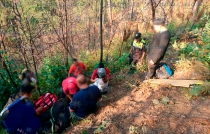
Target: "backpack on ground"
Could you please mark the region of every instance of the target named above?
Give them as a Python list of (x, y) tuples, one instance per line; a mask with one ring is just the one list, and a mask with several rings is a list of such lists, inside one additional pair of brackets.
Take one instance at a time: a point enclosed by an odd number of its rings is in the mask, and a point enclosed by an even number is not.
[(49, 93), (46, 93), (42, 95), (36, 100), (34, 101), (34, 105), (35, 109), (39, 109), (37, 108), (42, 107), (45, 109), (43, 111), (38, 114), (41, 114), (49, 109), (52, 105), (56, 103), (58, 99), (57, 99), (56, 95), (48, 92)]
[(52, 133), (52, 134), (56, 133), (60, 133), (66, 129), (70, 124), (70, 115), (69, 106), (67, 102), (62, 99), (60, 100), (59, 100), (48, 110), (44, 114), (49, 116), (49, 120), (45, 122), (41, 128), (39, 128), (38, 133), (39, 134), (47, 134)]
[(161, 63), (163, 62), (159, 63), (159, 64), (156, 68), (156, 77), (160, 79), (168, 79), (169, 77), (173, 75), (173, 70), (169, 67), (168, 66), (166, 63)]

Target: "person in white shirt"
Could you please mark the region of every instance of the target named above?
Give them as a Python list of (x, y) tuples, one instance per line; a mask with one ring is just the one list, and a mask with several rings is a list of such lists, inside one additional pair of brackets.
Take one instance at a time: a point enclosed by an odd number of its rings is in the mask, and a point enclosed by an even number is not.
[(99, 77), (100, 78), (96, 78), (95, 84), (94, 82), (93, 85), (96, 85), (103, 94), (108, 92), (108, 84), (109, 82), (106, 75), (106, 70), (103, 68), (99, 68), (97, 72), (97, 73)]

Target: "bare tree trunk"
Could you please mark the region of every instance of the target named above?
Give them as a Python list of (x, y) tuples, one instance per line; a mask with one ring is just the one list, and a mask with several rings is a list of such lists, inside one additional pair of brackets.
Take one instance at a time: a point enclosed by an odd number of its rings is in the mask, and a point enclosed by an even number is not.
[(203, 0), (196, 0), (194, 5), (193, 8), (193, 20), (197, 20), (196, 19), (198, 12), (200, 6)]
[(102, 39), (103, 35), (102, 23), (103, 21), (102, 22), (103, 12), (103, 0), (100, 0), (100, 50), (101, 48), (100, 60), (101, 64), (103, 60), (103, 37)]
[(151, 7), (152, 15), (152, 21), (156, 20), (155, 19), (155, 6), (153, 2), (153, 0), (150, 0)]
[(134, 15), (134, 0), (132, 0), (131, 3), (131, 14), (130, 19), (132, 22)]
[(65, 22), (64, 26), (65, 30), (65, 45), (67, 50), (66, 51), (65, 57), (66, 55), (65, 60), (66, 60), (65, 65), (67, 68), (68, 64), (68, 53), (69, 49), (68, 40), (69, 35), (68, 37), (68, 19), (67, 4), (67, 0), (64, 0), (64, 6), (65, 18)]
[(2, 55), (1, 54), (0, 52), (0, 61), (2, 61), (3, 68), (4, 68), (7, 73), (8, 76), (14, 87), (18, 90), (18, 89), (17, 85), (12, 77), (11, 73), (10, 73), (8, 68), (4, 60), (3, 59)]

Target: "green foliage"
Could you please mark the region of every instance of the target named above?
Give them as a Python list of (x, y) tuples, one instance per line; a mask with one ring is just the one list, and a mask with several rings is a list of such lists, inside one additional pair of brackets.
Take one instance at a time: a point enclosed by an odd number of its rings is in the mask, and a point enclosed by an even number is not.
[(203, 96), (208, 95), (210, 94), (210, 88), (209, 90), (210, 83), (206, 81), (206, 82), (198, 84), (191, 85), (193, 86), (190, 88), (185, 88), (182, 90), (182, 94), (183, 92), (188, 100), (189, 100), (193, 97)]
[(123, 53), (122, 56), (116, 59), (112, 58), (109, 62), (108, 66), (111, 71), (111, 72), (115, 72), (123, 69), (127, 67), (128, 66), (129, 58), (128, 59), (129, 54), (127, 53)]
[(139, 133), (140, 132), (140, 128), (133, 126), (132, 124), (129, 128), (129, 132), (130, 134)]
[(111, 120), (106, 120), (101, 122), (103, 123), (99, 126), (98, 127), (94, 132), (94, 134), (102, 133), (110, 124), (111, 126)]
[(39, 76), (40, 76), (39, 79), (41, 91), (41, 93), (45, 93), (45, 92), (49, 91), (56, 94), (60, 91), (62, 80), (66, 78), (68, 76), (67, 73), (68, 69), (65, 65), (64, 59), (62, 55), (59, 53), (52, 57), (47, 57), (43, 59), (43, 65), (40, 70), (41, 70)]
[(193, 57), (196, 58), (200, 61), (204, 62), (205, 63), (210, 63), (210, 47), (207, 45), (203, 46), (198, 44), (187, 44), (187, 46), (185, 46), (182, 50), (181, 48), (178, 52), (178, 54), (183, 54), (186, 56), (184, 57), (191, 58)]
[(175, 22), (176, 23), (175, 21), (171, 21), (167, 26), (168, 29), (171, 34), (174, 35), (176, 28)]
[[(10, 78), (9, 77), (8, 73), (6, 72), (5, 68), (0, 66), (0, 96), (1, 96), (0, 99), (0, 108), (1, 110), (7, 101), (10, 95), (16, 92), (17, 92), (17, 90), (14, 86)], [(20, 77), (19, 79), (19, 74), (21, 74), (22, 68), (21, 66), (18, 66), (14, 60), (10, 60), (5, 54), (3, 60), (4, 60), (9, 71), (9, 74), (10, 72), (12, 78), (18, 87), (17, 87), (18, 89), (21, 82)]]
[(8, 134), (4, 128), (3, 130), (0, 126), (0, 134)]
[(162, 98), (161, 101), (162, 103), (166, 105), (169, 104), (170, 101), (168, 97), (166, 96)]
[(208, 15), (206, 15), (202, 18), (208, 20), (206, 23), (204, 28), (203, 29), (202, 33), (201, 34), (201, 38), (204, 44), (206, 44), (210, 50), (210, 16)]

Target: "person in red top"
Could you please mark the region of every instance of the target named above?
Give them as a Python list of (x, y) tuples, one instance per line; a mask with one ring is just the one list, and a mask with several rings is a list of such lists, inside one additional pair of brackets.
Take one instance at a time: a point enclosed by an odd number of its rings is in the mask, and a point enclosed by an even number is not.
[(66, 96), (70, 99), (68, 100), (72, 100), (73, 96), (79, 89), (77, 85), (77, 82), (75, 77), (69, 77), (65, 79), (64, 79), (62, 83), (62, 89), (61, 98), (65, 97)]
[(77, 77), (79, 74), (83, 74), (83, 71), (85, 71), (86, 67), (82, 62), (78, 62), (78, 61), (75, 57), (73, 60), (73, 63), (70, 68), (68, 73), (68, 77), (71, 76)]
[(105, 70), (106, 72), (106, 77), (109, 82), (110, 76), (110, 70), (106, 67), (105, 69), (104, 67), (104, 64), (103, 63), (99, 63), (97, 68), (93, 71), (93, 73), (91, 77), (91, 82), (95, 82), (98, 77), (99, 79), (98, 73), (97, 75), (98, 69), (98, 68), (104, 68)]

